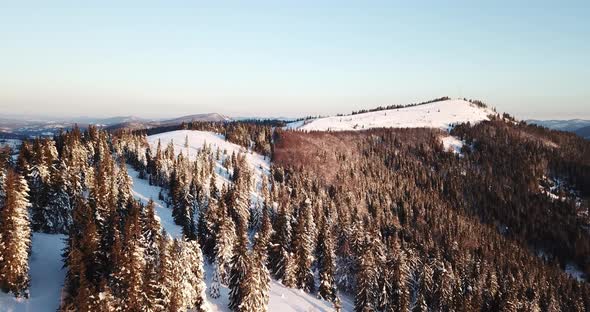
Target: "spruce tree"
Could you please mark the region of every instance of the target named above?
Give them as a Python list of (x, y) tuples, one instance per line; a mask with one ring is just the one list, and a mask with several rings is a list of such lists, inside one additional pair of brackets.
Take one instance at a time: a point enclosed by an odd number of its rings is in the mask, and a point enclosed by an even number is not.
[(235, 249), (236, 239), (237, 239), (235, 227), (233, 220), (225, 212), (226, 208), (222, 205), (219, 210), (219, 214), (216, 237), (215, 242), (216, 242), (215, 249), (215, 261), (219, 267), (220, 281), (224, 284), (229, 284), (229, 276), (232, 264)]
[(327, 301), (334, 302), (337, 296), (337, 290), (335, 280), (335, 262), (334, 245), (329, 223), (325, 218), (318, 237), (318, 249), (319, 253), (318, 257), (319, 275), (319, 288), (318, 297)]
[(125, 224), (123, 253), (122, 256), (121, 265), (118, 269), (118, 277), (122, 285), (120, 295), (122, 308), (127, 311), (140, 311), (141, 307), (146, 306), (146, 295), (143, 290), (144, 278), (144, 273), (146, 262), (144, 253), (145, 247), (142, 235), (142, 226), (140, 216), (141, 207), (136, 201), (130, 206), (131, 210)]
[(64, 167), (65, 166), (63, 162), (59, 162), (51, 167), (51, 183), (48, 198), (46, 218), (46, 222), (42, 228), (42, 232), (55, 233), (61, 233), (66, 234), (72, 222), (72, 207), (67, 189)]
[(192, 287), (187, 286), (185, 281), (187, 277), (185, 276), (188, 264), (183, 263), (182, 252), (183, 247), (181, 241), (175, 238), (170, 246), (169, 256), (170, 264), (169, 270), (170, 270), (169, 276), (167, 273), (167, 287), (169, 295), (167, 302), (168, 311), (174, 312), (183, 310), (187, 308), (188, 304), (187, 300), (192, 292)]
[(251, 264), (254, 279), (251, 284), (256, 286), (253, 293), (255, 300), (252, 300), (257, 311), (261, 311), (266, 312), (268, 309), (270, 286), (270, 274), (267, 265), (268, 259), (268, 253), (267, 249), (268, 243), (268, 235), (264, 233), (261, 233), (262, 235), (256, 237), (253, 252)]
[(115, 311), (119, 307), (119, 303), (114, 297), (108, 284), (106, 279), (102, 279), (99, 288), (99, 292), (97, 296), (98, 301), (97, 306), (93, 307), (93, 311), (100, 312), (108, 312)]
[(213, 273), (209, 290), (209, 294), (211, 298), (216, 299), (220, 297), (220, 285), (221, 287), (220, 279), (219, 264), (218, 266), (217, 261), (214, 261), (213, 266)]
[[(249, 272), (250, 264), (250, 259), (247, 249), (248, 241), (246, 234), (242, 234), (238, 238), (235, 244), (231, 264), (231, 268), (229, 280), (229, 288), (230, 290), (228, 307), (233, 311), (241, 311), (240, 307), (248, 291), (249, 285), (246, 283)], [(239, 232), (245, 232), (244, 230)]]
[(171, 292), (174, 288), (175, 277), (173, 272), (174, 260), (170, 253), (172, 249), (171, 240), (166, 233), (162, 233), (159, 243), (159, 257), (157, 289), (154, 289), (155, 295), (150, 297), (157, 297), (157, 301), (153, 303), (159, 307), (159, 311), (168, 311), (166, 308), (170, 306), (174, 306), (175, 304), (171, 302), (172, 296)]
[(296, 287), (309, 292), (315, 291), (315, 286), (314, 275), (312, 270), (312, 266), (314, 259), (314, 240), (315, 227), (311, 207), (311, 201), (307, 198), (303, 203), (300, 209), (298, 221), (293, 240), (293, 247), (295, 271)]
[(291, 237), (291, 217), (287, 210), (280, 205), (276, 219), (273, 225), (273, 232), (271, 238), (271, 248), (269, 256), (270, 269), (273, 276), (278, 280), (283, 280), (284, 284), (285, 273), (290, 255)]
[(162, 250), (160, 250), (160, 246), (162, 239), (160, 231), (160, 224), (155, 214), (154, 203), (150, 200), (145, 209), (146, 210), (144, 218), (143, 239), (145, 246), (144, 254), (146, 263), (145, 266), (143, 281), (144, 281), (143, 289), (146, 296), (146, 308), (150, 311), (162, 311), (163, 307), (162, 302), (162, 285), (160, 284), (161, 256)]
[(99, 304), (99, 300), (97, 294), (97, 290), (94, 284), (87, 279), (86, 268), (84, 264), (81, 266), (80, 275), (79, 288), (76, 296), (73, 302), (70, 306), (62, 307), (61, 311), (70, 311), (89, 312), (93, 312)]
[(40, 156), (35, 155), (34, 162), (27, 172), (26, 179), (28, 183), (29, 191), (31, 221), (32, 229), (39, 232), (44, 231), (47, 225), (48, 214), (52, 212), (47, 210), (47, 206), (49, 199), (49, 185), (47, 182), (47, 176), (49, 175), (47, 172), (47, 167), (41, 161)]
[(206, 258), (212, 263), (215, 259), (216, 234), (219, 232), (219, 209), (218, 205), (219, 203), (216, 198), (210, 197), (208, 206), (204, 209), (200, 209), (199, 218), (197, 226), (197, 234), (199, 242), (203, 248), (203, 252)]
[(374, 246), (378, 238), (368, 233), (363, 235), (363, 237), (359, 251), (358, 258), (358, 269), (356, 277), (355, 303), (354, 310), (355, 312), (368, 311), (373, 311), (378, 309), (377, 305), (378, 301), (378, 271), (379, 259), (377, 259), (378, 255), (375, 251)]
[(192, 287), (193, 293), (192, 298), (188, 299), (188, 306), (192, 311), (199, 312), (206, 312), (211, 310), (206, 299), (206, 294), (205, 275), (203, 267), (203, 256), (199, 244), (194, 240), (192, 241), (188, 241), (184, 243), (183, 258), (183, 262), (188, 269), (186, 273), (188, 287)]
[(8, 170), (6, 175), (4, 191), (5, 193), (4, 206), (0, 208), (0, 231), (1, 245), (0, 282), (0, 287), (3, 291), (12, 293), (17, 297), (28, 297), (29, 275), (29, 254), (31, 246), (31, 234), (30, 223), (27, 209), (29, 205), (27, 198), (28, 187), (25, 179), (12, 170)]

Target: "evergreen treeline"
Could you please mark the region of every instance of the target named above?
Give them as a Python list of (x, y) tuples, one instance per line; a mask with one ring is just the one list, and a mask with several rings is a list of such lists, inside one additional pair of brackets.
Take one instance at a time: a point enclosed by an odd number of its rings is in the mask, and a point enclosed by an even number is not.
[[(222, 134), (227, 141), (239, 145), (243, 146), (262, 155), (270, 157), (272, 151), (271, 147), (272, 143), (272, 131), (273, 127), (281, 127), (285, 125), (284, 121), (272, 119), (264, 120), (248, 120), (229, 122), (213, 122), (195, 121), (186, 123), (184, 122), (178, 125), (167, 126), (150, 128), (151, 129), (133, 131), (134, 134), (139, 135), (145, 134), (149, 135), (178, 130), (193, 130), (208, 131)], [(125, 133), (125, 131), (116, 131), (120, 134)]]
[[(408, 104), (381, 106), (371, 109), (364, 109), (352, 112), (351, 115), (355, 115), (365, 113), (378, 111), (396, 109), (412, 107), (427, 104), (443, 101), (450, 100), (450, 97), (446, 96), (438, 98), (418, 103)], [(478, 102), (479, 103), (483, 104), (484, 103)], [(485, 107), (485, 105), (482, 106)]]

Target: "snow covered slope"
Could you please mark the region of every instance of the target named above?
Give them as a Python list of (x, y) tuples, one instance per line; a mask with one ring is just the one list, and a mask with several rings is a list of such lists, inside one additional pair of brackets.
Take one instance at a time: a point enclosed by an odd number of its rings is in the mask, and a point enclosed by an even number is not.
[[(172, 140), (177, 154), (181, 152), (193, 159), (197, 156), (197, 151), (202, 148), (204, 144), (210, 145), (214, 151), (218, 146), (221, 151), (227, 150), (227, 155), (240, 152), (246, 153), (246, 159), (254, 171), (258, 186), (263, 175), (269, 175), (270, 160), (261, 155), (249, 152), (243, 147), (224, 140), (223, 136), (210, 132), (186, 130), (180, 130), (148, 136), (148, 141), (154, 152), (159, 139), (163, 149)], [(287, 288), (277, 281), (272, 279), (270, 293), (269, 311), (333, 311), (332, 303), (317, 299), (314, 295), (296, 289)], [(133, 196), (145, 203), (151, 198), (156, 203), (156, 212), (160, 219), (163, 228), (174, 237), (180, 237), (182, 232), (180, 227), (174, 223), (170, 208), (166, 207), (165, 203), (158, 201), (158, 195), (161, 187), (149, 185), (148, 181), (137, 178), (139, 173), (128, 166), (128, 171), (133, 181)], [(208, 297), (212, 311), (230, 311), (228, 307), (229, 289), (222, 285), (220, 298), (214, 299)], [(220, 161), (216, 164), (217, 182), (219, 187), (224, 183), (229, 183), (228, 177)], [(342, 297), (343, 311), (353, 311), (353, 301), (346, 297)], [(205, 265), (206, 277), (206, 284), (210, 286), (213, 269), (210, 265)], [(260, 199), (258, 192), (252, 192), (252, 201)], [(188, 150), (184, 144), (187, 137), (189, 145)]]
[(181, 237), (182, 233), (182, 228), (174, 223), (172, 215), (172, 210), (166, 206), (166, 204), (158, 199), (158, 196), (161, 189), (159, 186), (150, 185), (148, 181), (139, 178), (139, 173), (130, 166), (127, 166), (128, 173), (133, 182), (132, 191), (134, 198), (138, 200), (144, 204), (148, 203), (150, 199), (154, 201), (156, 212), (162, 226), (168, 234), (174, 237)]
[[(217, 178), (216, 176), (217, 187), (221, 189), (222, 185), (229, 182), (229, 176), (222, 164), (224, 157), (229, 157), (233, 153), (237, 154), (241, 152), (246, 155), (246, 159), (253, 171), (256, 185), (258, 189), (264, 175), (270, 174), (270, 160), (262, 155), (253, 152), (249, 152), (245, 147), (226, 141), (222, 135), (211, 132), (191, 130), (179, 130), (148, 136), (148, 141), (155, 155), (156, 148), (159, 140), (163, 150), (171, 140), (174, 146), (176, 156), (181, 152), (186, 156), (188, 154), (191, 160), (195, 159), (199, 150), (206, 144), (215, 152), (218, 147), (223, 155), (225, 150), (226, 152), (216, 164), (216, 168)], [(258, 202), (259, 197), (257, 192), (252, 192), (251, 197), (252, 202)], [(188, 149), (184, 145), (187, 138), (189, 143)]]
[(326, 117), (304, 122), (299, 121), (288, 125), (287, 128), (292, 128), (311, 131), (336, 131), (359, 130), (374, 128), (414, 128), (423, 127), (447, 129), (452, 123), (469, 122), (473, 123), (488, 119), (488, 115), (495, 113), (489, 109), (483, 108), (464, 100), (446, 100), (410, 107), (378, 111), (353, 115)]
[(450, 151), (454, 153), (455, 154), (461, 155), (461, 148), (462, 148), (464, 144), (465, 143), (458, 138), (450, 135), (441, 138), (445, 151)]
[(13, 296), (0, 291), (0, 311), (20, 312), (18, 311), (52, 312), (58, 309), (60, 301), (60, 295), (65, 276), (65, 270), (62, 270), (62, 260), (61, 253), (64, 246), (65, 235), (54, 235), (50, 234), (34, 233), (32, 241), (32, 253), (29, 261), (31, 282), (29, 299), (17, 299)]

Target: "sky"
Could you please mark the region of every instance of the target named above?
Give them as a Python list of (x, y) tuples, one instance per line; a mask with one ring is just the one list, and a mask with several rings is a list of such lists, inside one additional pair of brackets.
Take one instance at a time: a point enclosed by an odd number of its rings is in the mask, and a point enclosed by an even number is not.
[(442, 96), (480, 99), (499, 110), (523, 118), (555, 119), (590, 118), (590, 1), (266, 1), (44, 1), (0, 1), (0, 114), (15, 114), (57, 116), (108, 116), (131, 115), (154, 118), (213, 112), (236, 116), (279, 116), (292, 117), (345, 113), (362, 108), (419, 102)]

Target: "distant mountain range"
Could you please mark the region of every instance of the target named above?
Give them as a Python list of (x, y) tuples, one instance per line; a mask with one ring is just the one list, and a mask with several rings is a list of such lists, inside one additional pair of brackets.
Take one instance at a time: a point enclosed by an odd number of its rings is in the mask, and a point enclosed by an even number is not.
[(530, 124), (534, 124), (548, 128), (556, 130), (566, 131), (575, 133), (583, 138), (590, 139), (590, 120), (579, 119), (563, 120), (540, 120), (531, 119), (525, 121)]
[(205, 114), (198, 114), (183, 116), (171, 119), (161, 120), (146, 120), (138, 119), (122, 121), (120, 122), (111, 124), (107, 126), (107, 130), (126, 129), (140, 129), (167, 126), (177, 125), (182, 123), (186, 123), (195, 121), (214, 122), (223, 122), (233, 120), (229, 117), (221, 114), (215, 113), (207, 113)]
[(216, 113), (208, 113), (183, 116), (171, 119), (150, 119), (134, 116), (121, 116), (105, 118), (81, 117), (67, 119), (31, 118), (12, 116), (6, 117), (0, 116), (0, 138), (16, 138), (35, 137), (52, 136), (62, 130), (67, 130), (71, 129), (76, 125), (84, 130), (90, 125), (94, 125), (109, 130), (124, 129), (140, 129), (164, 126), (172, 126), (183, 122), (200, 121), (213, 121), (220, 122), (233, 120), (230, 117)]
[(580, 129), (575, 130), (575, 133), (582, 137), (587, 138), (585, 139), (590, 139), (590, 126), (585, 126), (587, 127), (578, 128)]

